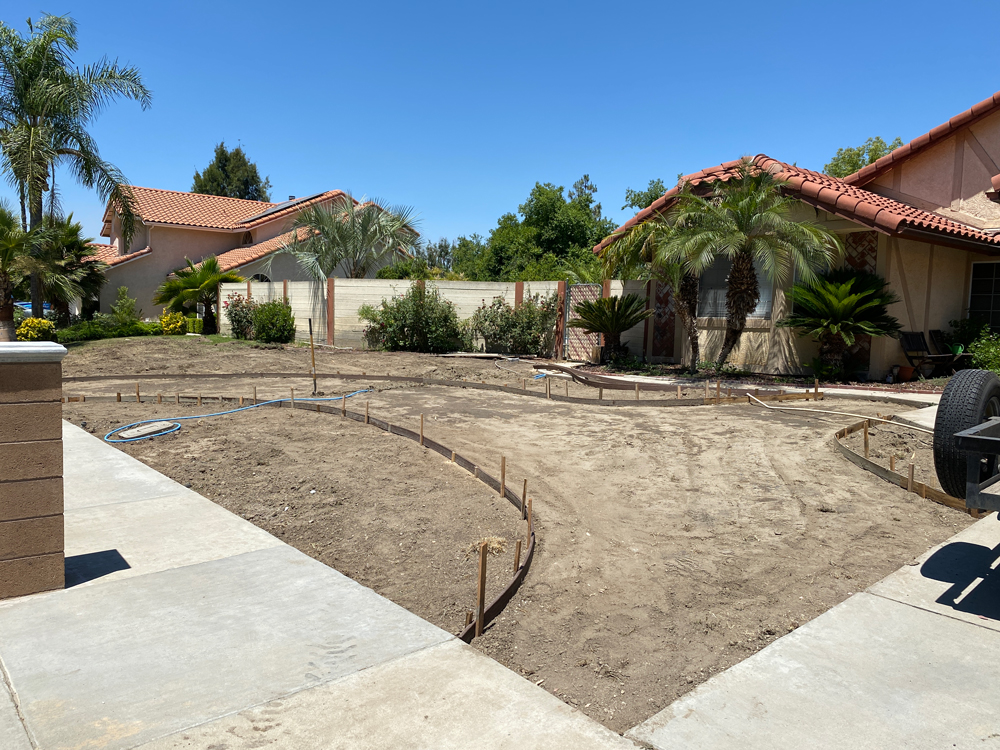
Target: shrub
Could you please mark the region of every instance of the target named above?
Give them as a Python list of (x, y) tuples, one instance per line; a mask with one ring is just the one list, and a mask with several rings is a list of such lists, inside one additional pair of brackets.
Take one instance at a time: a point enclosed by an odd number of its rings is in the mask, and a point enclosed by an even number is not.
[(960, 344), (967, 350), (989, 327), (988, 321), (971, 313), (969, 318), (949, 321), (950, 331), (943, 332), (944, 341), (949, 345)]
[(414, 283), (405, 294), (390, 301), (383, 300), (380, 306), (363, 305), (358, 312), (359, 317), (368, 323), (364, 333), (365, 341), (370, 348), (391, 351), (413, 351), (429, 353), (439, 353), (455, 351), (463, 347), (465, 334), (452, 302), (442, 299), (437, 289), (427, 291), (424, 284)]
[(97, 321), (83, 321), (63, 329), (57, 332), (58, 341), (63, 344), (81, 341), (103, 339), (113, 337), (114, 333), (114, 329), (106, 326)]
[(544, 298), (537, 294), (528, 296), (519, 307), (513, 308), (500, 297), (495, 297), (490, 304), (483, 304), (473, 315), (469, 322), (469, 327), (473, 333), (483, 339), (487, 351), (520, 355), (544, 355), (550, 352), (554, 338), (554, 325), (557, 312), (557, 298), (555, 294)]
[(163, 335), (184, 335), (187, 331), (187, 324), (183, 313), (176, 312), (162, 314), (159, 321)]
[(250, 296), (244, 297), (240, 294), (234, 293), (227, 296), (227, 300), (223, 304), (225, 314), (230, 324), (233, 338), (250, 340), (254, 338), (254, 317), (258, 304)]
[(187, 333), (198, 334), (202, 334), (204, 322), (203, 320), (194, 315), (191, 315), (186, 318), (186, 329)]
[(111, 307), (111, 317), (115, 326), (125, 328), (140, 320), (142, 311), (136, 307), (136, 299), (128, 297), (128, 288), (123, 286), (118, 288), (116, 301)]
[(1000, 373), (1000, 334), (993, 332), (985, 327), (980, 335), (969, 347), (973, 363), (976, 368), (990, 370)]
[(56, 341), (55, 325), (50, 321), (40, 318), (35, 318), (27, 318), (20, 324), (16, 330), (16, 336), (18, 341)]
[(574, 311), (581, 317), (569, 321), (569, 326), (583, 329), (589, 333), (599, 333), (604, 335), (605, 339), (602, 355), (605, 360), (616, 358), (627, 352), (627, 346), (621, 345), (621, 335), (653, 314), (653, 311), (644, 309), (646, 301), (635, 294), (628, 294), (621, 297), (614, 296), (593, 301), (583, 301), (575, 306)]
[(28, 314), (23, 308), (15, 304), (13, 312), (13, 319), (15, 330), (24, 320), (28, 318)]
[(288, 343), (294, 340), (295, 334), (295, 320), (289, 304), (287, 300), (276, 300), (256, 305), (253, 316), (253, 322), (254, 338), (258, 341), (266, 343)]

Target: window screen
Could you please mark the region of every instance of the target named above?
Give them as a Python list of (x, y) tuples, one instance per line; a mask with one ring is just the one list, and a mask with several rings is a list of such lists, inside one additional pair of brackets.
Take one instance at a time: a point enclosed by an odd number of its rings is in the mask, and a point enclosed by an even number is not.
[[(732, 263), (728, 258), (720, 257), (701, 274), (700, 284), (698, 317), (707, 317), (724, 318), (726, 314), (726, 295), (727, 281)], [(772, 310), (773, 296), (773, 285), (762, 272), (759, 264), (755, 264), (760, 292), (760, 299), (756, 308), (749, 317), (753, 318), (770, 319)]]
[(980, 262), (972, 264), (971, 291), (970, 295), (969, 318), (981, 318), (989, 323), (993, 331), (1000, 331), (1000, 263)]

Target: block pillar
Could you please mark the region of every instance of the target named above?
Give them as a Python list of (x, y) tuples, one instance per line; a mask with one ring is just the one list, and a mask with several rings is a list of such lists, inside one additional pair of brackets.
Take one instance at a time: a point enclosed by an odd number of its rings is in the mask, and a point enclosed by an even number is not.
[(45, 342), (0, 343), (0, 600), (64, 587), (63, 465), (61, 407), (62, 376), (61, 362), (67, 351), (62, 345)]

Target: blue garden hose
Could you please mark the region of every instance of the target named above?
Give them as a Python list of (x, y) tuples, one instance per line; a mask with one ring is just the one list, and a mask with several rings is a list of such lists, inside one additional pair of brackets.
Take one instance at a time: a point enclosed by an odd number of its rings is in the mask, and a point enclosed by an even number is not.
[[(209, 414), (143, 420), (114, 429), (104, 436), (104, 440), (109, 443), (129, 443), (166, 435), (177, 431), (181, 428), (180, 421), (185, 420), (209, 418), (232, 414), (272, 404), (293, 401), (289, 398), (283, 398), (263, 402), (226, 411)], [(159, 421), (173, 421), (170, 427), (160, 432), (146, 436), (128, 439), (112, 438), (115, 434), (140, 425)], [(363, 389), (342, 396), (314, 398), (297, 398), (296, 401), (310, 402), (337, 401), (363, 393), (370, 392), (371, 389)]]

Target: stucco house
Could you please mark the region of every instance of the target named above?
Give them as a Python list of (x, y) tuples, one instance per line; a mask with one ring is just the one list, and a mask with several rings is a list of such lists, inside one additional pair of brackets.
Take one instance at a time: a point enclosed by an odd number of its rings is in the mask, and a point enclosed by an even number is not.
[[(843, 237), (846, 265), (877, 272), (886, 279), (902, 300), (890, 309), (906, 331), (948, 330), (949, 321), (967, 317), (970, 310), (986, 318), (1000, 331), (1000, 92), (843, 180), (759, 155), (753, 162), (788, 182), (787, 193), (799, 200), (797, 218), (820, 223)], [(818, 351), (810, 340), (774, 324), (786, 314), (786, 285), (768, 283), (760, 273), (762, 298), (731, 361), (757, 371), (777, 373), (802, 371)], [(709, 360), (720, 351), (725, 327), (725, 286), (729, 263), (722, 260), (703, 274), (698, 316), (702, 357)], [(881, 338), (865, 343), (856, 360), (873, 378), (882, 379), (894, 364), (907, 364), (899, 340)], [(651, 293), (657, 305), (656, 324), (670, 330), (673, 355), (663, 359), (682, 361), (689, 355), (679, 321), (674, 323), (670, 295)], [(731, 179), (738, 161), (732, 161), (683, 177), (697, 191), (709, 192), (712, 181)], [(679, 191), (674, 187), (594, 248), (599, 254), (619, 232), (669, 208)]]
[(275, 280), (304, 281), (309, 279), (291, 255), (275, 255), (269, 269), (265, 268), (266, 260), (292, 238), (292, 225), (297, 215), (306, 208), (330, 204), (346, 195), (342, 190), (332, 190), (279, 203), (272, 203), (133, 186), (139, 220), (131, 245), (124, 247), (120, 219), (109, 202), (104, 215), (101, 235), (110, 239), (108, 244), (95, 244), (95, 257), (108, 264), (107, 283), (101, 293), (100, 310), (107, 313), (121, 285), (127, 287), (146, 317), (157, 316), (163, 307), (153, 304), (155, 291), (173, 271), (186, 266), (186, 257), (197, 263), (214, 254), (223, 270), (233, 270), (245, 277), (263, 281)]

